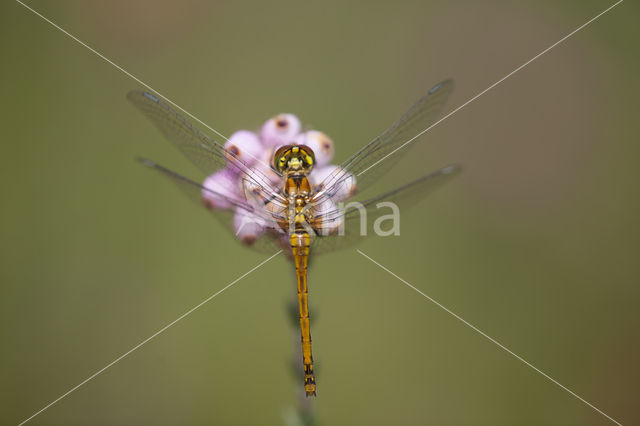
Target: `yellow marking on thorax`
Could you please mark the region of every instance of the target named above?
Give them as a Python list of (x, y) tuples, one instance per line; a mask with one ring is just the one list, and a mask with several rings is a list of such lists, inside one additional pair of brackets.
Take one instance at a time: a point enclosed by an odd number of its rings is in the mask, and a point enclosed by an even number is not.
[(305, 225), (308, 221), (304, 213), (305, 211), (305, 207), (308, 201), (308, 197), (311, 191), (311, 186), (307, 177), (304, 174), (288, 175), (285, 181), (283, 191), (288, 198), (290, 203), (290, 221), (296, 231), (306, 229)]

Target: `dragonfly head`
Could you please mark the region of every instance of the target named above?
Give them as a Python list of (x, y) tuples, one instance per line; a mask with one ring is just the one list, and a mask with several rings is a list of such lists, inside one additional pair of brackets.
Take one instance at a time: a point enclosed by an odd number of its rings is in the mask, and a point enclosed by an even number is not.
[(295, 173), (309, 173), (312, 169), (315, 163), (315, 156), (312, 150), (308, 147), (304, 145), (286, 145), (279, 148), (274, 155), (274, 166), (276, 170), (282, 174)]

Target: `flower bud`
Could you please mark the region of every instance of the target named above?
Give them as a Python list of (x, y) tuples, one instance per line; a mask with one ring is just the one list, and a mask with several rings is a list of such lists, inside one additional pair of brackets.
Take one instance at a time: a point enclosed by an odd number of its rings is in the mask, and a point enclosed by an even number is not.
[(319, 131), (311, 130), (306, 132), (299, 134), (295, 141), (296, 144), (305, 145), (312, 149), (315, 155), (316, 167), (323, 167), (329, 165), (334, 155), (334, 145), (332, 140), (325, 134)]
[(318, 234), (322, 236), (326, 236), (338, 233), (344, 220), (343, 212), (339, 211), (336, 203), (333, 202), (332, 199), (326, 199), (315, 206), (315, 214), (322, 219), (321, 223), (317, 224), (315, 229)]
[(257, 163), (256, 166), (248, 169), (245, 174), (239, 176), (239, 186), (240, 190), (250, 202), (256, 202), (260, 203), (260, 199), (255, 197), (260, 197), (266, 195), (262, 188), (267, 188), (273, 191), (280, 189), (282, 179), (271, 169)]
[(236, 175), (229, 169), (223, 169), (207, 177), (203, 183), (203, 187), (207, 189), (201, 189), (201, 195), (205, 206), (209, 209), (230, 209), (233, 205), (228, 199), (236, 200), (239, 199), (239, 186)]
[(255, 133), (247, 130), (239, 130), (232, 134), (224, 146), (227, 159), (231, 158), (231, 154), (244, 162), (247, 166), (251, 166), (257, 162), (262, 156), (265, 148), (262, 146), (258, 137)]
[(292, 114), (279, 114), (265, 122), (261, 131), (261, 138), (264, 146), (274, 148), (283, 145), (289, 144), (293, 142), (301, 129), (301, 124), (298, 118)]
[(330, 191), (335, 192), (332, 196), (333, 201), (342, 201), (355, 195), (357, 188), (356, 179), (353, 174), (343, 171), (341, 167), (336, 165), (330, 165), (312, 170), (309, 176), (310, 181), (314, 188), (315, 189), (324, 182), (324, 180), (333, 174), (335, 177), (330, 184), (332, 187)]
[(282, 177), (272, 168), (273, 162), (274, 148), (269, 148), (264, 151), (261, 163), (256, 165), (257, 169), (264, 174), (275, 187), (280, 187), (282, 182)]
[(237, 238), (247, 245), (252, 245), (265, 232), (265, 228), (262, 224), (262, 221), (255, 215), (243, 209), (237, 208), (233, 220), (233, 227)]

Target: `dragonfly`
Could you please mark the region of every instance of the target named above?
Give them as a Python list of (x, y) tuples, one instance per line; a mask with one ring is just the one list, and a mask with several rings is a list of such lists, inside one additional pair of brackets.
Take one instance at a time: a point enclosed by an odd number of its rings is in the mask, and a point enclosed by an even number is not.
[[(227, 209), (215, 209), (205, 203), (226, 228), (230, 229), (234, 214), (240, 213), (261, 226), (266, 231), (258, 238), (245, 242), (253, 249), (273, 253), (277, 250), (284, 250), (295, 265), (302, 351), (302, 361), (305, 395), (316, 396), (316, 382), (311, 344), (307, 274), (309, 257), (351, 246), (364, 238), (359, 221), (363, 208), (370, 220), (381, 216), (381, 209), (375, 208), (381, 201), (389, 201), (404, 209), (416, 203), (432, 190), (456, 175), (460, 169), (457, 165), (450, 165), (424, 175), (397, 188), (365, 199), (361, 194), (388, 172), (408, 150), (410, 142), (434, 124), (453, 88), (453, 80), (445, 80), (435, 85), (405, 113), (381, 134), (365, 145), (315, 184), (310, 178), (316, 162), (315, 153), (310, 147), (292, 140), (274, 150), (269, 169), (254, 167), (235, 150), (225, 149), (224, 145), (200, 130), (185, 117), (163, 100), (151, 93), (143, 91), (131, 91), (127, 98), (151, 120), (164, 136), (178, 148), (196, 166), (208, 175), (224, 168), (231, 170), (241, 183), (242, 190), (234, 195), (208, 187), (145, 158), (138, 159), (145, 165), (167, 177), (198, 203), (202, 204), (204, 199), (214, 199), (225, 203)], [(358, 200), (360, 209), (345, 210), (340, 203), (345, 200)]]

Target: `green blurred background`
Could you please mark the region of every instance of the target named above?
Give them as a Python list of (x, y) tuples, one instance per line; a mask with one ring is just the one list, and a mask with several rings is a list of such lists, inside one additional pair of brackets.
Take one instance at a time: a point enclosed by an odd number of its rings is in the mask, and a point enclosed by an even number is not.
[[(369, 239), (360, 249), (623, 424), (639, 424), (639, 267), (638, 128), (640, 8), (628, 0), (428, 133), (379, 188), (386, 189), (453, 161), (464, 164), (464, 174), (402, 216), (402, 237)], [(203, 178), (125, 99), (127, 91), (142, 87), (20, 5), (10, 1), (0, 6), (2, 115), (1, 178), (0, 424), (17, 424), (267, 257), (242, 248), (209, 214), (132, 159), (140, 154), (197, 179)], [(274, 113), (290, 112), (333, 137), (340, 161), (380, 132), (437, 82), (452, 76), (457, 88), (446, 109), (452, 110), (613, 3), (605, 1), (544, 2), (470, 1), (328, 3), (107, 1), (100, 2), (31, 0), (28, 4), (224, 134), (258, 126)], [(319, 425), (611, 425), (607, 419), (351, 250), (315, 258), (309, 281), (315, 358), (318, 365), (318, 396), (313, 408)], [(282, 424), (295, 413), (301, 381), (290, 373), (297, 333), (291, 328), (286, 307), (294, 291), (289, 263), (279, 256), (31, 421), (35, 425), (73, 425)]]

